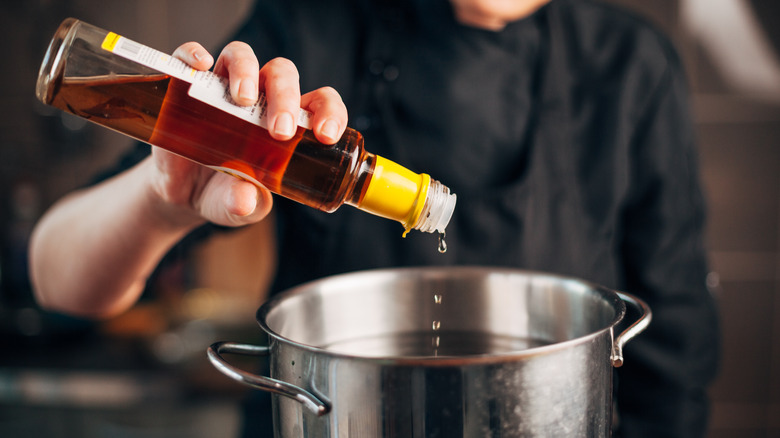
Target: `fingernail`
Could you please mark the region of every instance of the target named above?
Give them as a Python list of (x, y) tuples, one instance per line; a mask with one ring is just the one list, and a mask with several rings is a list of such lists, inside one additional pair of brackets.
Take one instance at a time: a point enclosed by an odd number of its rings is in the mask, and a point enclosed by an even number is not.
[(210, 54), (206, 51), (202, 49), (196, 49), (192, 54), (193, 58), (197, 61), (200, 62), (206, 60), (210, 58)]
[(258, 98), (255, 82), (250, 79), (242, 79), (239, 85), (239, 92), (238, 94), (240, 98), (253, 102), (257, 100)]
[(338, 132), (339, 128), (338, 123), (333, 120), (328, 120), (321, 126), (321, 134), (334, 142), (338, 140)]
[(274, 132), (279, 135), (290, 137), (294, 134), (295, 129), (292, 115), (286, 112), (278, 115), (275, 124), (274, 128)]

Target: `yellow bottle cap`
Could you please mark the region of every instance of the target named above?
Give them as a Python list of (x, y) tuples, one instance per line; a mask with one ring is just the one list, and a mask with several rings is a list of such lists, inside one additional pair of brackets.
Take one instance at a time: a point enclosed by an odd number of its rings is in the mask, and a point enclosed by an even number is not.
[(358, 208), (367, 212), (398, 221), (405, 227), (404, 237), (412, 228), (428, 233), (437, 231), (443, 233), (453, 214), (457, 200), (457, 196), (450, 192), (449, 188), (425, 174), (418, 174), (380, 156), (376, 156), (374, 171), (364, 196)]
[(376, 156), (375, 168), (370, 182), (359, 208), (370, 213), (398, 221), (403, 225), (406, 231), (404, 235), (415, 226), (422, 211), (427, 195), (430, 184), (430, 176), (426, 174), (417, 174), (392, 161), (380, 156)]

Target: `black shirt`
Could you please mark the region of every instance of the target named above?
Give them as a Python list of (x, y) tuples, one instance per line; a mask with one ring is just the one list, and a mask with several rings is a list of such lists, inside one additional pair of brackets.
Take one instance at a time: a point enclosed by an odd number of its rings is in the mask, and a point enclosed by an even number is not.
[(531, 16), (494, 33), (457, 24), (447, 1), (421, 0), (384, 1), (262, 0), (236, 38), (251, 44), (262, 63), (278, 55), (292, 59), (299, 68), (303, 92), (330, 85), (341, 94), (349, 110), (350, 124), (364, 134), (368, 150), (440, 180), (458, 194), (458, 205), (447, 231), (448, 253), (439, 254), (435, 235), (413, 232), (401, 239), (402, 226), (345, 206), (330, 215), (277, 197), (280, 258), (274, 291), (328, 275), (371, 268), (416, 265), (477, 265), (510, 266), (574, 276), (638, 295), (652, 307), (654, 319), (649, 328), (625, 347), (625, 367), (618, 369), (617, 393), (621, 437), (704, 436), (707, 417), (706, 388), (716, 374), (719, 339), (715, 304), (705, 284), (707, 269), (703, 245), (704, 203), (698, 180), (697, 156), (684, 73), (671, 43), (646, 22), (624, 11), (588, 0), (555, 0)]

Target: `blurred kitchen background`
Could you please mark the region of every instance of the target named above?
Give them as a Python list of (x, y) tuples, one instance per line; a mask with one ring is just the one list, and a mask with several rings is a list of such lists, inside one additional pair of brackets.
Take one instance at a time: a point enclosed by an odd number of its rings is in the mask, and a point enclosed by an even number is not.
[[(41, 58), (54, 30), (64, 17), (73, 16), (169, 53), (182, 42), (193, 40), (215, 50), (231, 33), (251, 6), (251, 0), (136, 0), (3, 0), (0, 4), (0, 52), (4, 60), (0, 80), (0, 437), (231, 437), (238, 431), (241, 413), (237, 403), (246, 392), (210, 367), (203, 349), (217, 339), (258, 341), (254, 315), (268, 272), (250, 278), (233, 276), (230, 269), (264, 255), (241, 243), (252, 229), (224, 237), (198, 250), (197, 257), (186, 265), (171, 263), (155, 281), (155, 299), (142, 301), (131, 312), (106, 322), (92, 323), (39, 312), (32, 301), (26, 270), (26, 244), (34, 222), (51, 203), (73, 189), (89, 182), (95, 174), (113, 163), (131, 144), (126, 138), (39, 104), (34, 97), (34, 86)], [(722, 372), (711, 393), (714, 400), (711, 438), (780, 437), (780, 3), (776, 0), (611, 0), (645, 15), (673, 39), (685, 62), (693, 90), (704, 183), (708, 193), (710, 216), (708, 242), (713, 270), (708, 279), (721, 304), (725, 344)]]

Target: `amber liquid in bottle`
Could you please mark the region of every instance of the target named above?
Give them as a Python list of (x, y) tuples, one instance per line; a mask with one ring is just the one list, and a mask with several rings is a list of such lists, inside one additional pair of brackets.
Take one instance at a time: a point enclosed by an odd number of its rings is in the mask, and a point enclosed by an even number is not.
[[(35, 94), (43, 102), (101, 125), (172, 152), (198, 163), (237, 176), (266, 187), (277, 194), (327, 212), (348, 204), (368, 213), (400, 222), (405, 234), (412, 230), (443, 233), (453, 214), (457, 198), (447, 187), (424, 173), (416, 173), (383, 157), (366, 152), (361, 134), (349, 128), (335, 145), (324, 145), (317, 141), (311, 130), (299, 127), (291, 141), (276, 141), (263, 126), (264, 100), (246, 109), (232, 105), (223, 79), (209, 72), (198, 72), (176, 58), (76, 19), (69, 18), (63, 21), (55, 33), (42, 61)], [(301, 116), (304, 121), (308, 115), (302, 111)]]
[[(312, 131), (299, 127), (291, 140), (279, 141), (272, 138), (266, 129), (236, 117), (188, 95), (189, 83), (164, 75), (140, 76), (114, 76), (56, 80), (51, 105), (195, 161), (260, 183), (276, 193), (324, 211), (333, 211), (346, 201), (357, 206), (363, 193), (352, 193), (352, 187), (366, 187), (359, 181), (353, 181), (349, 176), (360, 166), (371, 166), (373, 155), (364, 151), (362, 135), (350, 128), (335, 146), (323, 145), (315, 139)], [(362, 178), (368, 178), (371, 172), (362, 172)]]

